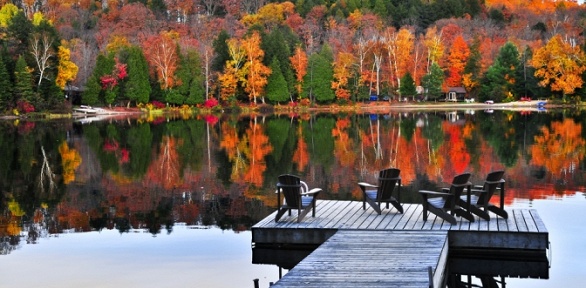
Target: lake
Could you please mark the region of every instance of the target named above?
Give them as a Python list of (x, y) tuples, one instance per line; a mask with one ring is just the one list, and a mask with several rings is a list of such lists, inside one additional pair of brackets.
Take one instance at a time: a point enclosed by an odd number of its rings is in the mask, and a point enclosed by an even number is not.
[(389, 167), (400, 168), (404, 187), (402, 201), (416, 203), (420, 201), (417, 190), (440, 188), (456, 174), (471, 171), (475, 183), (480, 183), (490, 170), (504, 169), (507, 182), (506, 206), (537, 209), (550, 232), (551, 256), (549, 279), (506, 279), (507, 287), (577, 287), (582, 275), (586, 229), (578, 220), (586, 218), (585, 176), (586, 134), (586, 115), (580, 111), (508, 111), (456, 111), (394, 112), (387, 114), (325, 114), (187, 117), (182, 115), (94, 121), (87, 119), (38, 122), (21, 120), (0, 122), (0, 271), (4, 271), (0, 287), (253, 287), (253, 279), (258, 278), (262, 288), (279, 279), (277, 266), (252, 264), (250, 227), (274, 211), (277, 203), (274, 193), (277, 176), (284, 173), (299, 174), (310, 186), (324, 188), (323, 199), (360, 200), (359, 181), (373, 182), (379, 170)]

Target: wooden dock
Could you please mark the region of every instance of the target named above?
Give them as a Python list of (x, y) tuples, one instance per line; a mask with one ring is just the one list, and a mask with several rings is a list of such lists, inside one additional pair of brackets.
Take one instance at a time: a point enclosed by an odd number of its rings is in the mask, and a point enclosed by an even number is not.
[[(301, 223), (296, 223), (296, 212), (291, 216), (286, 215), (278, 222), (274, 222), (275, 212), (252, 227), (252, 238), (253, 246), (322, 245), (276, 282), (275, 287), (345, 287), (367, 286), (372, 287), (429, 287), (429, 283), (434, 283), (434, 288), (444, 281), (447, 254), (451, 248), (466, 251), (476, 250), (505, 251), (532, 251), (545, 254), (549, 244), (548, 233), (543, 222), (534, 209), (507, 209), (510, 218), (504, 219), (492, 214), (490, 222), (477, 217), (473, 223), (460, 218), (457, 225), (452, 225), (430, 213), (428, 221), (423, 221), (421, 204), (403, 204), (404, 214), (399, 213), (393, 208), (383, 210), (382, 215), (378, 215), (372, 208), (362, 209), (362, 201), (349, 201), (318, 200), (315, 218), (308, 215)], [(429, 266), (433, 270), (429, 276)]]
[[(272, 287), (392, 287), (429, 287), (430, 280), (434, 282), (434, 287), (439, 287), (443, 277), (448, 253), (447, 242), (447, 231), (430, 231), (423, 233), (412, 231), (354, 231), (346, 230), (337, 233), (296, 266)], [(431, 278), (429, 269), (432, 270)]]

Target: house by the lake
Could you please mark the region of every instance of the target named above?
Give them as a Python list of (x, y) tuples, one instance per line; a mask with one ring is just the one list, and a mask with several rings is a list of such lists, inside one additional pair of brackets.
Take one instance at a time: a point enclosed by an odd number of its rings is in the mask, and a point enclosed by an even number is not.
[(448, 90), (446, 94), (446, 101), (458, 102), (459, 101), (465, 101), (467, 94), (467, 90), (463, 87), (448, 87)]

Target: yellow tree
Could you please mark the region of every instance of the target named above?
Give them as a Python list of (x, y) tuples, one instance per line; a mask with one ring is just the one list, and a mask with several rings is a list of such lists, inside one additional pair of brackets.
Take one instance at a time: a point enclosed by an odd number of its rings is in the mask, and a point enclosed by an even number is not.
[(256, 30), (250, 37), (246, 38), (241, 41), (246, 56), (246, 60), (244, 67), (247, 72), (246, 80), (244, 83), (244, 89), (249, 95), (249, 99), (256, 103), (257, 97), (261, 97), (262, 104), (265, 102), (263, 94), (264, 94), (264, 87), (266, 86), (268, 77), (271, 73), (271, 69), (262, 63), (264, 56), (264, 50), (261, 49), (260, 44), (261, 39), (259, 34)]
[(530, 63), (536, 70), (534, 75), (542, 80), (538, 84), (543, 87), (550, 86), (552, 91), (560, 91), (566, 94), (573, 94), (575, 90), (583, 86), (582, 73), (586, 70), (586, 66), (584, 65), (585, 55), (580, 47), (564, 41), (560, 35), (554, 35), (546, 45), (536, 50)]
[(2, 6), (1, 5), (0, 12), (0, 27), (5, 28), (9, 25), (12, 19), (18, 12), (18, 7), (11, 3), (9, 3)]
[(288, 1), (283, 3), (269, 3), (260, 8), (256, 14), (250, 14), (246, 15), (242, 18), (241, 22), (250, 27), (255, 24), (260, 24), (264, 25), (269, 28), (276, 27), (274, 26), (281, 25), (285, 21), (287, 16), (293, 14), (295, 11), (295, 7), (293, 3)]
[(401, 87), (400, 79), (408, 70), (411, 59), (410, 55), (413, 48), (415, 38), (411, 31), (405, 28), (402, 28), (398, 31), (391, 27), (385, 31), (384, 40), (385, 38), (385, 46), (388, 56), (389, 67), (392, 72), (392, 76), (391, 83), (396, 83), (397, 88)]
[(427, 69), (428, 73), (432, 63), (440, 63), (438, 62), (443, 56), (445, 48), (442, 42), (442, 38), (441, 31), (438, 35), (437, 27), (433, 26), (433, 27), (428, 28), (424, 38), (424, 44), (427, 49)]
[(347, 88), (348, 84), (348, 80), (351, 75), (351, 68), (355, 62), (352, 54), (345, 52), (339, 52), (337, 58), (334, 63), (334, 80), (331, 86), (335, 91), (336, 97), (340, 100), (347, 101), (350, 97), (350, 93)]
[(128, 39), (126, 38), (128, 37), (118, 35), (110, 36), (110, 40), (105, 49), (109, 52), (113, 52), (115, 53), (123, 49), (128, 48), (132, 45)]
[(225, 101), (231, 97), (235, 97), (238, 86), (238, 83), (245, 80), (244, 76), (246, 72), (243, 68), (246, 54), (244, 50), (237, 39), (232, 38), (227, 41), (228, 51), (230, 56), (230, 60), (226, 61), (224, 73), (220, 75), (218, 79), (219, 79), (221, 87), (220, 94), (221, 99)]
[[(76, 78), (78, 71), (78, 67), (75, 63), (70, 60), (70, 50), (63, 45), (58, 47), (58, 57), (59, 61), (58, 68), (58, 73), (56, 79), (56, 83), (62, 90), (68, 82), (73, 80)], [(66, 44), (65, 40), (62, 44)]]
[(296, 75), (296, 88), (299, 96), (301, 95), (303, 79), (307, 72), (307, 65), (308, 61), (307, 56), (303, 50), (299, 45), (295, 50), (294, 54), (290, 58), (292, 66), (295, 71)]

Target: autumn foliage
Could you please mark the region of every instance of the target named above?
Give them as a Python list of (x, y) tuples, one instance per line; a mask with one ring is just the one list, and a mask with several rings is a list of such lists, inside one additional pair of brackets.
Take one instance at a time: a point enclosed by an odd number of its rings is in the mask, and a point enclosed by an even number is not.
[[(221, 105), (266, 102), (275, 104), (288, 99), (303, 106), (317, 102), (328, 104), (367, 100), (370, 94), (385, 95), (394, 100), (401, 96), (402, 78), (410, 74), (418, 91), (434, 91), (434, 99), (426, 99), (429, 95), (418, 95), (420, 100), (438, 100), (445, 96), (447, 87), (466, 87), (466, 98), (487, 98), (510, 101), (518, 100), (522, 97), (584, 100), (583, 84), (585, 65), (583, 22), (584, 6), (574, 1), (535, 0), (447, 1), (408, 1), (397, 7), (388, 1), (294, 1), (168, 1), (158, 2), (124, 1), (49, 1), (20, 1), (16, 5), (3, 1), (0, 10), (1, 45), (7, 49), (1, 63), (11, 75), (1, 76), (14, 84), (16, 59), (24, 55), (33, 80), (28, 90), (50, 97), (32, 105), (42, 107), (60, 104), (63, 90), (68, 87), (84, 87), (82, 102), (106, 105), (148, 103), (155, 100), (177, 105), (200, 105), (211, 97), (218, 99)], [(515, 73), (505, 75), (494, 69), (499, 51), (507, 43), (511, 43), (517, 51), (519, 67), (503, 67)], [(126, 75), (106, 71), (99, 58), (112, 55), (127, 66)], [(265, 99), (265, 92), (269, 79), (283, 89), (276, 92), (270, 84), (269, 99)], [(14, 108), (21, 92), (9, 91), (11, 101), (7, 107)], [(128, 56), (132, 49), (139, 49), (141, 56)], [(269, 69), (274, 57), (277, 66)], [(118, 84), (122, 81), (130, 82), (127, 86)], [(438, 81), (421, 81), (432, 77)], [(503, 88), (502, 80), (510, 84)], [(440, 69), (444, 77), (437, 77)]]

